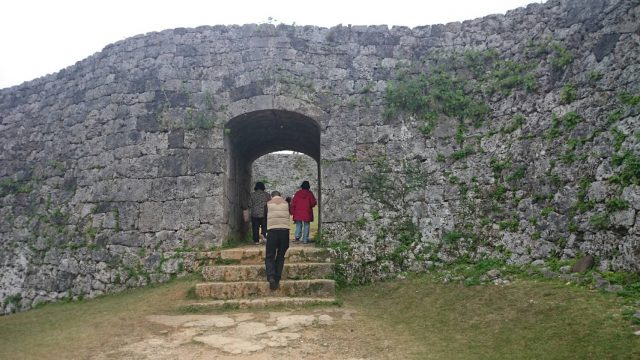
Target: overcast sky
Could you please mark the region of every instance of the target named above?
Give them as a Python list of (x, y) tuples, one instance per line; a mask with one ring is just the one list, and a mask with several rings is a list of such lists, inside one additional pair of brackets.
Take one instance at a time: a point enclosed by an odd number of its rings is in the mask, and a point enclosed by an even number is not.
[(196, 27), (202, 25), (261, 23), (266, 22), (329, 27), (340, 24), (347, 25), (402, 25), (411, 27), (471, 19), (491, 14), (501, 13), (534, 2), (540, 3), (544, 0), (367, 0), (363, 1), (347, 0), (318, 0), (314, 1), (296, 0), (223, 0), (22, 0), (4, 0), (0, 6), (0, 88), (12, 86), (51, 73), (56, 72), (99, 51), (109, 44), (139, 34), (179, 27)]

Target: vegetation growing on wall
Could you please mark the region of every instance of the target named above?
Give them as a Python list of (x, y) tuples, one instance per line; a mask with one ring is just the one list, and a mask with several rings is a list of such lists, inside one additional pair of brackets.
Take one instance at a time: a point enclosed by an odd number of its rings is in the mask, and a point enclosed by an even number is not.
[[(406, 259), (429, 259), (443, 250), (443, 246), (470, 260), (482, 260), (483, 256), (498, 257), (501, 262), (512, 254), (506, 247), (492, 246), (482, 239), (489, 237), (530, 235), (532, 239), (556, 244), (549, 255), (558, 255), (567, 244), (568, 233), (578, 231), (577, 221), (569, 216), (568, 231), (553, 234), (545, 229), (560, 216), (564, 222), (565, 216), (553, 198), (568, 182), (558, 165), (568, 166), (587, 159), (585, 143), (592, 141), (598, 134), (576, 136), (587, 121), (579, 110), (570, 108), (551, 116), (549, 127), (535, 134), (518, 134), (521, 140), (541, 135), (547, 138), (549, 149), (556, 149), (559, 141), (564, 142), (565, 154), (553, 154), (550, 166), (541, 182), (549, 185), (543, 190), (530, 188), (525, 179), (533, 175), (530, 164), (512, 160), (508, 154), (492, 157), (487, 170), (494, 174), (492, 186), (480, 186), (477, 181), (460, 178), (456, 172), (444, 172), (450, 186), (458, 187), (457, 206), (460, 210), (453, 230), (443, 232), (440, 245), (418, 246), (422, 239), (417, 220), (403, 215), (411, 206), (405, 194), (411, 193), (411, 171), (407, 171), (406, 160), (394, 166), (401, 177), (389, 176), (392, 159), (378, 158), (372, 162), (371, 171), (362, 175), (363, 189), (374, 203), (381, 206), (383, 220), (391, 220), (382, 224), (365, 215), (354, 223), (361, 230), (380, 228), (377, 240), (394, 238), (394, 246), (375, 253), (390, 255), (380, 256), (361, 264), (362, 268), (378, 268), (381, 274), (393, 267), (392, 273), (406, 269)], [(456, 162), (461, 166), (483, 150), (467, 132), (472, 127), (491, 129), (478, 137), (512, 134), (526, 123), (526, 116), (518, 112), (503, 126), (497, 127), (489, 122), (493, 114), (491, 105), (515, 94), (527, 96), (538, 91), (538, 74), (552, 72), (553, 76), (545, 79), (557, 88), (559, 104), (571, 106), (578, 98), (581, 83), (556, 84), (573, 61), (573, 56), (561, 43), (548, 37), (532, 41), (521, 53), (510, 59), (502, 59), (496, 50), (431, 53), (421, 63), (398, 68), (395, 80), (387, 82), (384, 116), (389, 119), (405, 115), (418, 121), (418, 129), (428, 138), (443, 119), (458, 121), (456, 140), (461, 145), (447, 156), (439, 152), (434, 162), (449, 165)], [(621, 150), (627, 137), (619, 131), (614, 133), (617, 155), (612, 162), (617, 174), (609, 181), (626, 186), (637, 183), (638, 175), (637, 157), (633, 152)], [(607, 211), (602, 216), (590, 213), (591, 224), (597, 228), (606, 228), (608, 214), (625, 209), (625, 203), (619, 199), (608, 199), (600, 205)], [(578, 200), (571, 211), (584, 213), (592, 211), (594, 204), (586, 198), (587, 184), (578, 191)], [(528, 198), (539, 215), (524, 217), (517, 204)], [(618, 97), (626, 107), (638, 105), (637, 97), (625, 93)], [(629, 112), (622, 107), (610, 117), (616, 121), (627, 116)], [(598, 81), (603, 75), (593, 73), (588, 82)], [(474, 252), (482, 247), (485, 254), (474, 258)], [(375, 192), (370, 189), (386, 189), (388, 196)], [(362, 270), (361, 275), (372, 275), (375, 271)]]
[[(573, 58), (570, 52), (561, 44), (549, 37), (539, 41), (532, 40), (524, 52), (515, 57), (519, 60), (502, 59), (497, 50), (491, 49), (483, 51), (471, 50), (460, 52), (434, 52), (425, 57), (420, 64), (415, 64), (411, 67), (399, 69), (395, 80), (388, 83), (385, 95), (386, 105), (384, 115), (388, 118), (394, 117), (403, 112), (409, 114), (422, 121), (420, 129), (425, 136), (429, 136), (434, 127), (442, 117), (457, 119), (459, 123), (459, 133), (464, 133), (469, 125), (480, 127), (491, 117), (492, 110), (489, 104), (516, 91), (531, 93), (536, 92), (538, 86), (535, 74), (546, 62), (550, 63), (555, 71), (562, 71), (572, 62)], [(561, 101), (568, 104), (576, 99), (576, 88), (571, 84), (566, 84), (562, 91)], [(504, 128), (504, 132), (513, 132), (512, 126)]]
[[(393, 169), (385, 156), (376, 158), (370, 168), (362, 176), (363, 190), (374, 203), (375, 209), (366, 217), (361, 217), (353, 223), (353, 227), (350, 231), (352, 238), (348, 241), (336, 241), (332, 239), (324, 245), (332, 249), (338, 256), (336, 280), (342, 285), (349, 283), (361, 284), (400, 271), (408, 270), (408, 258), (424, 256), (424, 252), (417, 247), (422, 237), (411, 208), (411, 197), (420, 194), (426, 183), (426, 175), (419, 165), (410, 161), (403, 161), (398, 169)], [(358, 263), (354, 258), (355, 248), (360, 243), (366, 242), (368, 235), (373, 231), (377, 231), (375, 235), (375, 253), (380, 254), (373, 260)]]
[(203, 129), (211, 129), (217, 126), (221, 126), (217, 113), (225, 110), (225, 107), (216, 103), (216, 99), (212, 93), (207, 91), (196, 96), (191, 95), (188, 91), (172, 91), (162, 90), (161, 108), (157, 115), (157, 119), (160, 129), (164, 131), (179, 129), (193, 130), (198, 128)]
[(32, 186), (29, 182), (19, 181), (14, 180), (10, 178), (5, 178), (0, 181), (0, 198), (6, 196), (10, 194), (30, 193), (32, 190)]

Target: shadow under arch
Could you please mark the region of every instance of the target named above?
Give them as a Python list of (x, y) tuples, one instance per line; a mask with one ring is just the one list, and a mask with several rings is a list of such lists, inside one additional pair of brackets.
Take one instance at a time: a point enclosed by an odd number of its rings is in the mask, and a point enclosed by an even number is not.
[[(226, 199), (226, 206), (225, 210), (228, 226), (228, 239), (241, 239), (245, 237), (249, 225), (242, 221), (242, 209), (248, 205), (248, 197), (253, 187), (251, 183), (253, 162), (261, 156), (278, 151), (289, 150), (306, 154), (315, 160), (317, 164), (318, 203), (321, 207), (320, 140), (320, 125), (312, 118), (297, 112), (277, 109), (262, 109), (241, 114), (229, 120), (225, 126), (224, 142), (227, 156), (227, 168), (225, 185)], [(321, 219), (319, 214), (318, 223), (320, 229)]]

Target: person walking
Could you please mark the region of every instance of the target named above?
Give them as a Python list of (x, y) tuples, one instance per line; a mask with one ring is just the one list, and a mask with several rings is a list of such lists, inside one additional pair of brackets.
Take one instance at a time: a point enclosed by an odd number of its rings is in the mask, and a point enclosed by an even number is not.
[(267, 278), (271, 290), (278, 289), (284, 265), (284, 261), (286, 252), (289, 247), (289, 227), (290, 219), (289, 206), (288, 202), (283, 199), (278, 191), (271, 191), (271, 200), (267, 202), (265, 211), (267, 220), (267, 239), (265, 259), (265, 263)]
[(263, 182), (257, 182), (254, 187), (254, 192), (250, 194), (249, 202), (249, 206), (251, 218), (252, 232), (252, 236), (254, 244), (260, 244), (260, 238), (266, 237), (267, 229), (266, 217), (264, 212), (267, 202), (272, 198), (265, 190), (265, 186)]
[(314, 221), (313, 208), (317, 203), (315, 196), (310, 190), (310, 185), (308, 181), (303, 181), (298, 191), (294, 195), (291, 201), (291, 205), (290, 210), (296, 225), (295, 236), (295, 242), (300, 241), (301, 237), (304, 244), (308, 244), (309, 240), (310, 222)]

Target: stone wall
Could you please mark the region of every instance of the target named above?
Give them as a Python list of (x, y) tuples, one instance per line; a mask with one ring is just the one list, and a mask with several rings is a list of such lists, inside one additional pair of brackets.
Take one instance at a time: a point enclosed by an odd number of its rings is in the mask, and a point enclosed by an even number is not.
[(342, 272), (349, 281), (368, 281), (408, 270), (420, 271), (461, 258), (473, 260), (494, 256), (518, 263), (547, 258), (570, 258), (588, 253), (596, 256), (602, 269), (638, 271), (640, 251), (637, 214), (640, 208), (638, 124), (640, 7), (634, 0), (553, 0), (501, 14), (459, 23), (419, 27), (345, 26), (326, 28), (278, 25), (219, 26), (169, 30), (134, 37), (108, 46), (104, 50), (60, 72), (0, 92), (0, 298), (4, 312), (28, 308), (39, 302), (91, 296), (171, 278), (192, 267), (191, 251), (218, 246), (240, 232), (241, 217), (238, 210), (251, 189), (251, 163), (263, 155), (278, 150), (302, 151), (321, 163), (323, 241), (339, 251)]
[(294, 195), (297, 190), (299, 190), (302, 181), (306, 180), (310, 182), (311, 190), (314, 194), (318, 194), (318, 184), (317, 163), (307, 155), (295, 153), (289, 154), (277, 153), (273, 153), (261, 157), (254, 162), (253, 169), (253, 177), (252, 184), (258, 181), (263, 181), (268, 191), (278, 190), (285, 197)]

